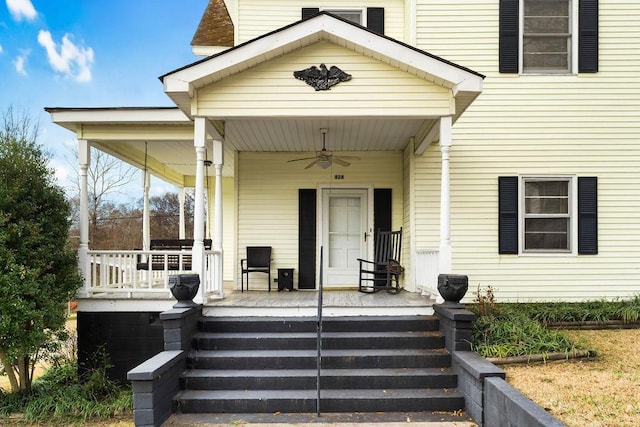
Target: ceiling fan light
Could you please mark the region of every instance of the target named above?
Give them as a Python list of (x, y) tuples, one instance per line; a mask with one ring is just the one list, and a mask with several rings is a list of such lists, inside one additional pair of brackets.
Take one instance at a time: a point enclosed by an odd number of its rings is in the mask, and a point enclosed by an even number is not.
[(325, 159), (321, 159), (316, 162), (319, 167), (323, 169), (326, 169), (331, 166), (331, 162), (329, 160)]

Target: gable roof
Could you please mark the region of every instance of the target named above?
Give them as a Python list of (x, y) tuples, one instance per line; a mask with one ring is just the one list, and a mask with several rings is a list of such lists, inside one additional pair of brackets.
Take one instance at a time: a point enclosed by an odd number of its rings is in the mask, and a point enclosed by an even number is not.
[(190, 111), (190, 102), (197, 89), (243, 71), (256, 65), (287, 54), (297, 49), (325, 40), (388, 64), (398, 69), (451, 90), (455, 97), (459, 92), (468, 92), (458, 113), (462, 112), (482, 90), (483, 75), (467, 68), (456, 64), (386, 36), (378, 34), (361, 26), (326, 12), (322, 12), (312, 18), (299, 21), (194, 63), (168, 73), (160, 77), (166, 93), (187, 115)]
[(234, 26), (226, 6), (224, 0), (210, 0), (200, 22), (191, 42), (191, 46), (221, 46), (232, 47), (234, 43)]

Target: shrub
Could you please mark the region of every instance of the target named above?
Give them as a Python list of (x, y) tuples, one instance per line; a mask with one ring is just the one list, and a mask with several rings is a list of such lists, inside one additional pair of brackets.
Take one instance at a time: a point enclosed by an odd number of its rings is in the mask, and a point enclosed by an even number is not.
[(33, 388), (29, 391), (22, 391), (0, 395), (0, 416), (7, 416), (13, 413), (23, 413), (25, 421), (35, 423), (61, 423), (78, 422), (85, 423), (91, 420), (109, 418), (131, 412), (133, 397), (130, 389), (121, 388), (106, 377), (106, 366), (91, 371), (84, 381), (80, 380), (76, 363), (70, 362), (49, 369), (44, 375), (33, 382)]

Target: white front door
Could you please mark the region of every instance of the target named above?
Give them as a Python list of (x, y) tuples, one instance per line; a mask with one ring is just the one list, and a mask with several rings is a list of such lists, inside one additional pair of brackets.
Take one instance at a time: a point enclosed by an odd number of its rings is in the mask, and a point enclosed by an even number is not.
[(369, 216), (368, 189), (323, 189), (322, 196), (322, 244), (324, 248), (324, 255), (323, 266), (324, 276), (323, 285), (331, 287), (350, 286), (357, 286), (359, 265), (357, 258), (367, 258), (368, 248)]

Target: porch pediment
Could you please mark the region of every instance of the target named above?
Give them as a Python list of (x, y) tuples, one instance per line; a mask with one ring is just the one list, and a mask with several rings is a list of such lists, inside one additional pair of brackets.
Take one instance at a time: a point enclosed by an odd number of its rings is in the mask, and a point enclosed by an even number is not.
[[(218, 119), (287, 118), (358, 118), (365, 117), (388, 118), (416, 118), (420, 119), (454, 115), (456, 111), (455, 100), (451, 88), (431, 82), (379, 60), (328, 41), (321, 40), (313, 44), (296, 50), (199, 88), (195, 90), (190, 108), (193, 115)], [(326, 62), (326, 68), (335, 66), (352, 76), (350, 80), (334, 85), (328, 90), (318, 90), (294, 76), (294, 72), (313, 67), (318, 67)]]
[[(325, 62), (330, 66), (333, 61), (347, 72), (352, 73), (349, 68), (364, 73), (366, 64), (369, 68), (368, 79), (377, 71), (380, 80), (369, 81), (369, 90), (355, 82), (363, 75), (354, 74), (354, 80), (327, 91), (335, 98), (352, 95), (346, 87), (360, 89), (357, 93), (361, 96), (374, 92), (371, 88), (383, 88), (401, 74), (420, 82), (422, 90), (438, 88), (443, 92), (447, 91), (450, 103), (447, 113), (436, 113), (432, 116), (453, 115), (454, 119), (461, 114), (482, 90), (483, 75), (385, 36), (374, 33), (360, 26), (323, 12), (310, 19), (297, 22), (208, 58), (162, 76), (165, 92), (189, 116), (204, 115), (216, 118), (225, 118), (221, 111), (209, 109), (207, 102), (212, 102), (210, 95), (224, 87), (229, 96), (229, 85), (235, 84), (233, 92), (238, 96), (242, 90), (245, 95), (249, 91), (237, 84), (244, 76), (247, 80), (257, 72), (262, 72), (262, 84), (252, 85), (254, 95), (285, 80), (272, 80), (286, 75), (290, 83), (283, 87), (276, 85), (280, 96), (291, 91), (309, 96), (314, 90), (294, 79), (292, 72)], [(395, 116), (388, 109), (390, 100), (361, 99), (356, 108), (362, 108), (364, 104), (373, 108), (377, 102), (387, 104), (387, 114), (373, 114)], [(429, 112), (417, 109), (408, 116), (430, 116)], [(353, 116), (353, 105), (345, 105), (349, 116)], [(285, 107), (280, 116), (292, 116)], [(339, 109), (332, 115), (344, 115), (345, 111)], [(378, 70), (371, 70), (371, 64), (378, 64)], [(370, 109), (359, 114), (368, 115), (372, 113)], [(273, 71), (281, 76), (265, 74)], [(262, 111), (255, 111), (255, 115), (264, 115)], [(251, 108), (247, 113), (245, 104), (245, 114), (252, 115)], [(328, 92), (321, 95), (328, 99)], [(318, 116), (317, 112), (308, 114)]]

